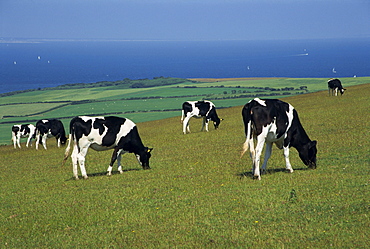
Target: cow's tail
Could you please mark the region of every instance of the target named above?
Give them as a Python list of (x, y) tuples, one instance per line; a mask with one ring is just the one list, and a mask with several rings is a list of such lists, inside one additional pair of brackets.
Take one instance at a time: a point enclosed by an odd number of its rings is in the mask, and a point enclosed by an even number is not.
[(251, 129), (252, 131), (251, 125), (252, 127), (252, 122), (250, 119), (246, 125), (246, 140), (243, 145), (243, 148), (241, 152), (241, 156), (242, 158), (245, 153), (249, 148), (250, 143), (252, 138)]
[(253, 114), (252, 109), (252, 105), (249, 101), (249, 103), (245, 105), (242, 111), (243, 120), (245, 128), (246, 139), (243, 145), (243, 148), (241, 152), (241, 157), (243, 156), (248, 149), (250, 149), (251, 143), (253, 143), (252, 128), (252, 120), (253, 120), (252, 116)]
[(185, 115), (184, 110), (182, 110), (182, 114), (180, 122), (183, 123), (183, 122)]
[(71, 145), (71, 141), (73, 140), (72, 132), (71, 134), (70, 132), (68, 142), (65, 152), (63, 163), (62, 165), (64, 165), (69, 156), (70, 152)]

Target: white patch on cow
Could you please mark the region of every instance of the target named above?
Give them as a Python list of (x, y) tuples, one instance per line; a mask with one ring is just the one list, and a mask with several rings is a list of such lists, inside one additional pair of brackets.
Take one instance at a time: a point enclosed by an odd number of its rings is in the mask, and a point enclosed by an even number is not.
[(93, 123), (96, 119), (104, 119), (104, 117), (103, 116), (99, 117), (95, 117), (83, 116), (79, 116), (79, 118), (80, 118), (85, 122), (89, 122), (87, 121), (92, 120)]
[(289, 109), (287, 113), (286, 111), (288, 118), (288, 122), (287, 129), (286, 128), (287, 132), (290, 128), (292, 124), (293, 118), (293, 112), (294, 108), (293, 106), (289, 104)]
[(136, 126), (134, 122), (128, 119), (126, 119), (125, 123), (122, 125), (121, 126), (120, 131), (118, 135), (116, 140), (116, 144), (118, 143), (120, 138), (122, 137), (126, 137), (129, 132)]
[(265, 101), (258, 98), (255, 98), (254, 101), (255, 101), (261, 105), (263, 106), (267, 106), (266, 105)]

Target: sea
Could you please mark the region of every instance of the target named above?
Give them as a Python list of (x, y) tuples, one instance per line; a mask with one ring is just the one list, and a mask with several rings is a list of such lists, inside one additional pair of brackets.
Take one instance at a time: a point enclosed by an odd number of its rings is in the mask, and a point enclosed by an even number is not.
[(89, 83), (103, 81), (115, 81), (127, 78), (132, 79), (139, 79), (159, 77), (200, 78), (277, 77), (312, 78), (334, 78), (370, 76), (370, 37), (368, 38), (345, 39), (277, 40), (253, 41), (249, 40), (191, 41), (44, 41), (0, 42), (0, 93), (31, 89), (39, 89), (73, 83)]

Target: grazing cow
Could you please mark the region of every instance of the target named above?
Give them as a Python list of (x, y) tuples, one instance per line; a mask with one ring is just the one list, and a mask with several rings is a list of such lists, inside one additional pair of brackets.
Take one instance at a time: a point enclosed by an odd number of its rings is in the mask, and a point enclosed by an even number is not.
[[(279, 149), (283, 149), (286, 163), (286, 168), (290, 173), (294, 172), (289, 160), (289, 148), (292, 147), (296, 148), (303, 163), (310, 168), (316, 168), (316, 155), (317, 151), (316, 147), (317, 141), (311, 141), (301, 124), (297, 112), (291, 104), (275, 99), (269, 99), (263, 100), (256, 98), (247, 103), (242, 110), (242, 114), (245, 127), (246, 140), (243, 147), (242, 156), (249, 148), (253, 164), (252, 172), (253, 176), (260, 180), (260, 158), (264, 144), (266, 142), (266, 151), (262, 168), (262, 172), (266, 171), (267, 162), (271, 154), (272, 148), (272, 144), (275, 143)], [(258, 140), (255, 148), (254, 146), (254, 139)]]
[(331, 78), (333, 79), (328, 80), (328, 84), (329, 96), (332, 95), (333, 95), (337, 96), (338, 90), (340, 91), (341, 95), (343, 94), (346, 89), (343, 88), (340, 80), (339, 79), (335, 79)]
[(23, 138), (28, 137), (26, 145), (27, 148), (29, 145), (29, 143), (32, 147), (32, 138), (35, 138), (35, 126), (32, 124), (23, 124), (21, 125), (13, 125), (12, 128), (12, 138), (14, 145), (14, 147), (15, 149), (17, 144), (19, 148), (21, 148), (20, 143), (20, 138)]
[(183, 125), (183, 132), (185, 135), (187, 131), (188, 132), (190, 133), (189, 122), (190, 118), (193, 117), (199, 118), (203, 118), (202, 129), (201, 128), (202, 132), (205, 126), (207, 133), (208, 131), (208, 123), (211, 119), (214, 123), (215, 130), (216, 128), (217, 130), (222, 119), (219, 118), (216, 112), (216, 110), (215, 106), (212, 102), (208, 101), (187, 101), (183, 103), (182, 108), (182, 113), (181, 122)]
[(71, 141), (73, 140), (74, 144), (72, 155), (73, 173), (74, 177), (78, 180), (77, 164), (79, 164), (81, 172), (83, 178), (87, 179), (88, 178), (85, 167), (85, 158), (89, 147), (97, 151), (100, 151), (112, 149), (114, 150), (111, 158), (111, 161), (107, 170), (107, 175), (111, 175), (112, 168), (115, 161), (117, 160), (118, 164), (118, 171), (123, 174), (121, 163), (121, 155), (128, 152), (135, 154), (143, 169), (150, 169), (149, 164), (150, 153), (153, 149), (144, 146), (138, 132), (136, 125), (131, 120), (124, 118), (111, 116), (107, 117), (97, 117), (79, 116), (72, 119), (70, 123), (70, 138), (66, 149), (64, 161), (68, 158), (69, 154)]
[(60, 120), (54, 119), (47, 119), (43, 120), (39, 120), (36, 124), (36, 149), (38, 149), (38, 145), (42, 142), (42, 144), (45, 150), (47, 149), (46, 144), (46, 140), (48, 137), (52, 137), (54, 136), (56, 138), (58, 147), (62, 144), (66, 143), (67, 139), (65, 131), (63, 124)]

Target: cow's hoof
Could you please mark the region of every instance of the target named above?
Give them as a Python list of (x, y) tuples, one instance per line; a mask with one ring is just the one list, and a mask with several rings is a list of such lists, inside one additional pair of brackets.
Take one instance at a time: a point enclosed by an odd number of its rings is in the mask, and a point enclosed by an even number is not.
[(257, 180), (261, 180), (261, 177), (258, 175), (254, 175), (252, 178), (252, 179)]
[(88, 179), (88, 176), (86, 175), (82, 177), (85, 179)]

